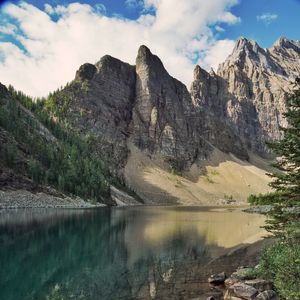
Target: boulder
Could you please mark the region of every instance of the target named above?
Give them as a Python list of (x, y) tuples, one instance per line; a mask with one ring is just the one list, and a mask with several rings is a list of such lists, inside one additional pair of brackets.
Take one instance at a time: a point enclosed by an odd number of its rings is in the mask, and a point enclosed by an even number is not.
[(246, 300), (250, 300), (254, 299), (257, 295), (258, 294), (258, 290), (255, 288), (246, 284), (242, 283), (236, 283), (231, 286), (230, 286), (228, 290), (230, 294), (230, 295), (238, 297)]
[(233, 296), (231, 292), (228, 290), (226, 292), (225, 291), (224, 300), (242, 300), (242, 298), (237, 297)]
[(238, 282), (238, 279), (236, 278), (229, 277), (231, 278), (227, 278), (224, 282), (225, 286), (228, 287)]
[(208, 279), (208, 282), (211, 284), (223, 284), (226, 278), (226, 276), (225, 272), (221, 272), (223, 273), (215, 274), (211, 275)]
[(256, 296), (255, 300), (280, 300), (280, 299), (276, 293), (275, 291), (271, 290), (267, 290), (265, 291), (260, 293)]
[(265, 280), (261, 279), (253, 279), (251, 280), (246, 280), (245, 283), (246, 284), (251, 286), (255, 288), (260, 292), (262, 292), (266, 290), (272, 290), (273, 288), (273, 283), (270, 281)]

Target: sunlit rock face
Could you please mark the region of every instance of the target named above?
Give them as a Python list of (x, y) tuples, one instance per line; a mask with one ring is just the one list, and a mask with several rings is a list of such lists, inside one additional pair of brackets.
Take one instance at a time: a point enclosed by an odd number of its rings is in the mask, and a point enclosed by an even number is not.
[(267, 156), (268, 152), (265, 142), (269, 140), (279, 139), (281, 137), (280, 126), (286, 126), (286, 122), (282, 114), (286, 111), (286, 101), (287, 95), (293, 90), (293, 83), (300, 74), (300, 42), (281, 38), (269, 49), (263, 49), (256, 42), (248, 40), (244, 38), (240, 38), (237, 42), (232, 54), (227, 59), (224, 63), (220, 65), (217, 73), (219, 77), (225, 80), (226, 85), (221, 87), (219, 93), (224, 95), (226, 106), (226, 118), (230, 121), (231, 127), (242, 140), (247, 149), (263, 156)]
[(130, 151), (129, 144), (132, 144), (151, 158), (160, 158), (171, 168), (181, 171), (188, 170), (193, 164), (198, 164), (207, 159), (215, 148), (227, 153), (232, 153), (243, 160), (247, 160), (250, 152), (267, 158), (270, 154), (265, 141), (281, 138), (279, 127), (286, 125), (283, 115), (286, 109), (286, 100), (288, 93), (292, 91), (295, 78), (300, 74), (300, 42), (281, 38), (269, 49), (263, 49), (255, 42), (240, 37), (232, 53), (216, 72), (207, 72), (197, 65), (194, 71), (194, 79), (189, 92), (185, 85), (169, 75), (160, 59), (144, 46), (139, 49), (135, 67), (106, 55), (95, 65), (85, 64), (77, 71), (75, 80), (60, 93), (64, 94), (72, 86), (80, 86), (80, 92), (73, 92), (66, 115), (72, 126), (85, 135), (94, 135), (99, 153), (104, 160), (108, 162), (112, 169), (121, 173), (127, 162)]

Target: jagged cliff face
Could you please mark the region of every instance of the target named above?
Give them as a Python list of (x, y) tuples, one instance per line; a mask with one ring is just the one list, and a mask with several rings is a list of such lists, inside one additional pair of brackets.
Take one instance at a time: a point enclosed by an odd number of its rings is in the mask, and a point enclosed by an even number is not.
[[(102, 159), (110, 165), (111, 169), (122, 175), (126, 174), (129, 183), (136, 190), (140, 183), (130, 177), (145, 160), (163, 162), (163, 169), (179, 171), (180, 174), (194, 174), (193, 180), (202, 173), (201, 168), (217, 150), (227, 154), (231, 153), (240, 159), (248, 161), (253, 153), (262, 157), (269, 157), (271, 154), (266, 146), (266, 141), (280, 138), (280, 126), (286, 125), (283, 115), (286, 109), (286, 100), (288, 93), (292, 91), (295, 78), (300, 75), (300, 42), (281, 38), (269, 49), (263, 49), (256, 42), (241, 38), (237, 42), (233, 52), (219, 68), (216, 74), (214, 71), (207, 72), (197, 65), (194, 71), (194, 79), (189, 92), (186, 86), (169, 75), (159, 58), (151, 53), (147, 47), (141, 46), (138, 52), (135, 67), (106, 55), (96, 65), (86, 64), (80, 67), (73, 82), (55, 96), (58, 100), (69, 94), (69, 98), (64, 117), (73, 127), (85, 135), (92, 135), (96, 138), (95, 144)], [(147, 172), (139, 174), (137, 170), (136, 177), (147, 177)], [(224, 158), (218, 160), (217, 165), (230, 157)], [(249, 193), (254, 192), (248, 183)], [(214, 193), (208, 189), (206, 196)], [(136, 155), (136, 150), (140, 153), (138, 159)], [(195, 174), (195, 165), (198, 170)]]
[(184, 84), (173, 78), (168, 74), (159, 58), (151, 53), (149, 49), (143, 45), (139, 50), (136, 62), (136, 95), (131, 126), (132, 126), (132, 141), (137, 147), (151, 155), (159, 155), (165, 158), (173, 168), (181, 170), (189, 166), (199, 158), (204, 155), (207, 146), (201, 139), (194, 125), (195, 112), (191, 97)]
[(280, 138), (280, 126), (286, 125), (283, 116), (287, 94), (292, 91), (292, 82), (300, 73), (300, 42), (281, 38), (269, 49), (263, 49), (256, 42), (241, 38), (237, 42), (233, 52), (224, 63), (220, 65), (216, 74), (213, 70), (209, 73), (197, 66), (194, 72), (194, 81), (189, 92), (183, 84), (169, 75), (158, 57), (152, 54), (146, 46), (140, 47), (135, 66), (131, 66), (109, 56), (104, 56), (97, 65), (85, 64), (77, 72), (75, 81), (85, 85), (87, 91), (71, 101), (68, 118), (84, 133), (92, 133), (98, 138), (99, 150), (104, 156), (109, 153), (106, 158), (118, 169), (122, 169), (126, 163), (129, 141), (150, 156), (160, 155), (177, 169), (184, 169), (206, 158), (213, 146), (225, 152), (231, 152), (243, 159), (247, 159), (249, 151), (267, 157), (269, 152), (266, 146), (266, 141)]
[[(286, 100), (287, 96), (292, 90), (292, 84), (297, 76), (300, 74), (300, 42), (296, 41), (290, 41), (284, 38), (280, 38), (270, 49), (263, 49), (256, 42), (241, 38), (237, 42), (233, 52), (224, 63), (220, 65), (216, 76), (218, 81), (224, 81), (224, 84), (218, 86), (217, 91), (223, 101), (224, 117), (230, 125), (230, 126), (239, 137), (248, 151), (254, 152), (262, 156), (267, 156), (269, 152), (266, 146), (266, 141), (277, 139), (281, 137), (279, 128), (286, 125), (283, 115), (286, 109)], [(210, 95), (215, 101), (219, 101), (218, 96), (214, 96), (211, 92)], [(197, 86), (193, 85), (192, 91), (197, 90)], [(217, 111), (213, 109), (213, 114)]]
[(203, 139), (217, 148), (227, 153), (231, 152), (240, 158), (244, 159), (248, 159), (247, 149), (239, 135), (233, 128), (232, 120), (227, 116), (228, 86), (227, 82), (221, 77), (217, 75), (212, 71), (209, 73), (197, 66), (195, 67), (194, 74), (194, 80), (191, 86), (191, 96), (194, 104), (194, 108), (197, 113), (198, 119), (198, 131), (203, 137)]

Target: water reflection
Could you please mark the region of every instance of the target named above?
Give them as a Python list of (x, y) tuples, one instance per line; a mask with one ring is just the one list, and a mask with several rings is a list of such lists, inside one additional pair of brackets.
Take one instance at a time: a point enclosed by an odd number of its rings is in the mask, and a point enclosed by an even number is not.
[(156, 288), (160, 282), (168, 282), (176, 268), (177, 263), (192, 260), (202, 265), (212, 258), (224, 253), (226, 249), (255, 238), (262, 234), (260, 227), (264, 221), (263, 216), (246, 214), (239, 211), (211, 210), (200, 208), (139, 207), (135, 208), (86, 210), (46, 210), (12, 211), (8, 214), (0, 213), (0, 299), (12, 300), (73, 299), (151, 299), (159, 296)]

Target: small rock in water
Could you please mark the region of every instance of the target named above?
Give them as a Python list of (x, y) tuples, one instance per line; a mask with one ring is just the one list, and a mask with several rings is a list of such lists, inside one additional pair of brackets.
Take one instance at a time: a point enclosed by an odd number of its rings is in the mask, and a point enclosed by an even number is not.
[(223, 273), (215, 274), (212, 275), (208, 278), (208, 282), (212, 284), (223, 284), (226, 278), (226, 276), (225, 272), (221, 272)]
[(262, 292), (256, 296), (255, 300), (280, 300), (280, 299), (276, 293), (275, 291), (271, 290), (267, 290), (263, 292)]
[(258, 293), (258, 290), (251, 286), (247, 285), (243, 283), (236, 283), (231, 286), (230, 286), (228, 290), (230, 294), (232, 294), (237, 297), (247, 300), (251, 300), (255, 298), (255, 297)]

